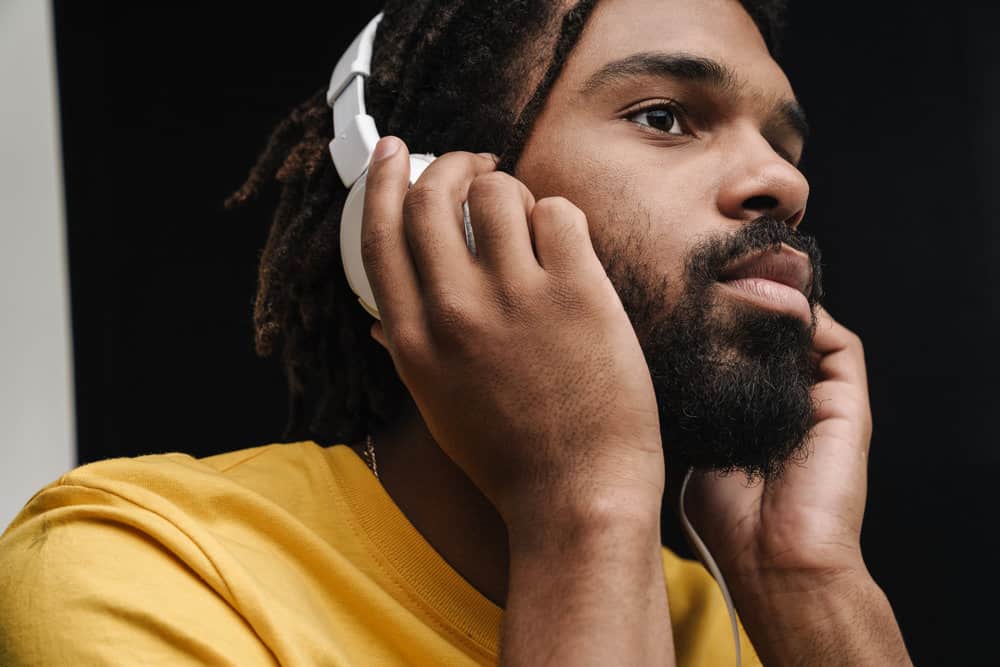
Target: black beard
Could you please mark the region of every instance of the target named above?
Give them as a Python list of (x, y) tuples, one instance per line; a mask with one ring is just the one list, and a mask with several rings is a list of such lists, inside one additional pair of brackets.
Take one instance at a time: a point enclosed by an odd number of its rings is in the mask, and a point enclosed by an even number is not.
[[(787, 461), (804, 457), (808, 434), (815, 420), (811, 389), (816, 380), (816, 368), (811, 349), (816, 324), (815, 307), (821, 297), (821, 256), (814, 239), (765, 216), (729, 235), (711, 238), (697, 245), (686, 258), (686, 285), (678, 303), (664, 316), (667, 293), (665, 284), (653, 289), (634, 261), (615, 252), (605, 264), (637, 333), (649, 367), (659, 407), (662, 440), (668, 464), (723, 472), (742, 471), (752, 480), (779, 478)], [(810, 326), (794, 316), (769, 312), (736, 302), (727, 303), (723, 309), (715, 298), (717, 282), (724, 267), (737, 258), (772, 248), (777, 251), (782, 242), (809, 255), (813, 270), (813, 281), (807, 297), (814, 313)]]

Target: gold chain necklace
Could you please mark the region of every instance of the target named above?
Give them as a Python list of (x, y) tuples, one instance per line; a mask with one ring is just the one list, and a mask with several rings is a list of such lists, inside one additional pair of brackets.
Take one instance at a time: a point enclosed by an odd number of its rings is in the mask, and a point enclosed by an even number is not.
[(368, 467), (370, 468), (377, 480), (380, 480), (378, 470), (375, 449), (375, 443), (373, 438), (369, 433), (366, 437), (363, 459)]

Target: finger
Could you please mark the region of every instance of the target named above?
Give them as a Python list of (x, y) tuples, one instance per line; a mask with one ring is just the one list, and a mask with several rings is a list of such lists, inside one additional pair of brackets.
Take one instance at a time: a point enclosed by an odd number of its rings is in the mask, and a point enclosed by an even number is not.
[(549, 197), (537, 201), (531, 211), (530, 223), (535, 245), (535, 251), (539, 264), (548, 272), (563, 272), (577, 270), (597, 260), (590, 237), (587, 219), (584, 213), (567, 199), (560, 197)]
[(846, 339), (845, 334), (851, 333), (844, 326), (838, 323), (822, 305), (816, 305), (817, 326), (813, 346), (816, 351), (822, 354), (834, 352), (845, 347)]
[(383, 321), (405, 321), (418, 315), (421, 303), (416, 273), (406, 240), (403, 225), (403, 202), (409, 186), (409, 153), (404, 143), (396, 137), (384, 137), (377, 145), (367, 174), (362, 231), (361, 251), (365, 269)]
[(466, 275), (474, 269), (475, 262), (467, 246), (464, 228), (463, 203), (467, 200), (470, 185), (476, 177), (494, 170), (495, 162), (489, 157), (462, 152), (453, 152), (436, 159), (423, 173), (406, 195), (403, 208), (404, 228), (416, 270), (425, 289), (432, 289), (443, 284), (457, 285), (468, 284)]
[(479, 261), (501, 280), (540, 270), (539, 265), (532, 248), (532, 239), (529, 231), (528, 218), (535, 203), (533, 196), (524, 184), (509, 174), (494, 171), (477, 177), (470, 186), (468, 199), (471, 223), (474, 233)]
[(834, 319), (822, 306), (817, 306), (817, 325), (813, 340), (813, 350), (819, 356), (818, 365), (820, 377), (826, 380), (841, 380), (862, 388), (867, 392), (867, 377), (863, 346), (859, 337)]
[(814, 385), (811, 391), (811, 397), (815, 407), (815, 420), (814, 431), (822, 431), (822, 435), (836, 435), (836, 439), (856, 441), (868, 447), (872, 429), (872, 419), (870, 405), (867, 394), (850, 385), (840, 381), (823, 381)]
[(866, 495), (868, 462), (871, 440), (871, 422), (864, 399), (850, 399), (856, 407), (845, 406), (840, 388), (820, 383), (814, 391), (814, 398), (821, 406), (826, 404), (830, 406), (815, 425), (803, 450), (793, 459), (788, 461), (780, 478), (767, 484), (766, 508), (777, 509), (795, 507), (805, 510), (809, 508), (839, 508), (838, 513), (852, 522), (856, 520), (859, 527), (863, 515)]

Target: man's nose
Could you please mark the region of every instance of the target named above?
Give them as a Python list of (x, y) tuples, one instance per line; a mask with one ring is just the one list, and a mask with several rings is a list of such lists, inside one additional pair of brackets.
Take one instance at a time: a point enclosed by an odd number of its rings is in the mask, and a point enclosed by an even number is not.
[(733, 146), (732, 157), (728, 160), (729, 168), (718, 192), (718, 206), (721, 213), (731, 219), (748, 222), (765, 215), (784, 222), (793, 228), (797, 227), (803, 218), (809, 193), (809, 183), (800, 170), (776, 152), (763, 136), (755, 132), (750, 136), (744, 136), (738, 145)]

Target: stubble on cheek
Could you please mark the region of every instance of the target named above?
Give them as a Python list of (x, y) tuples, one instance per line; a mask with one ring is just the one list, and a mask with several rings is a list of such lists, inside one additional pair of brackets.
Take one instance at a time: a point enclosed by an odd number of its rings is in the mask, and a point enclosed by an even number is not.
[[(626, 214), (623, 205), (615, 208), (609, 208), (600, 220), (590, 221), (591, 235), (595, 251), (612, 283), (616, 289), (641, 341), (649, 323), (666, 317), (681, 300), (686, 292), (687, 282), (684, 259), (687, 251), (679, 241), (669, 238), (677, 225), (670, 223), (655, 224), (653, 217), (647, 209), (637, 205), (630, 214)], [(616, 194), (620, 202), (628, 201), (626, 192)]]

